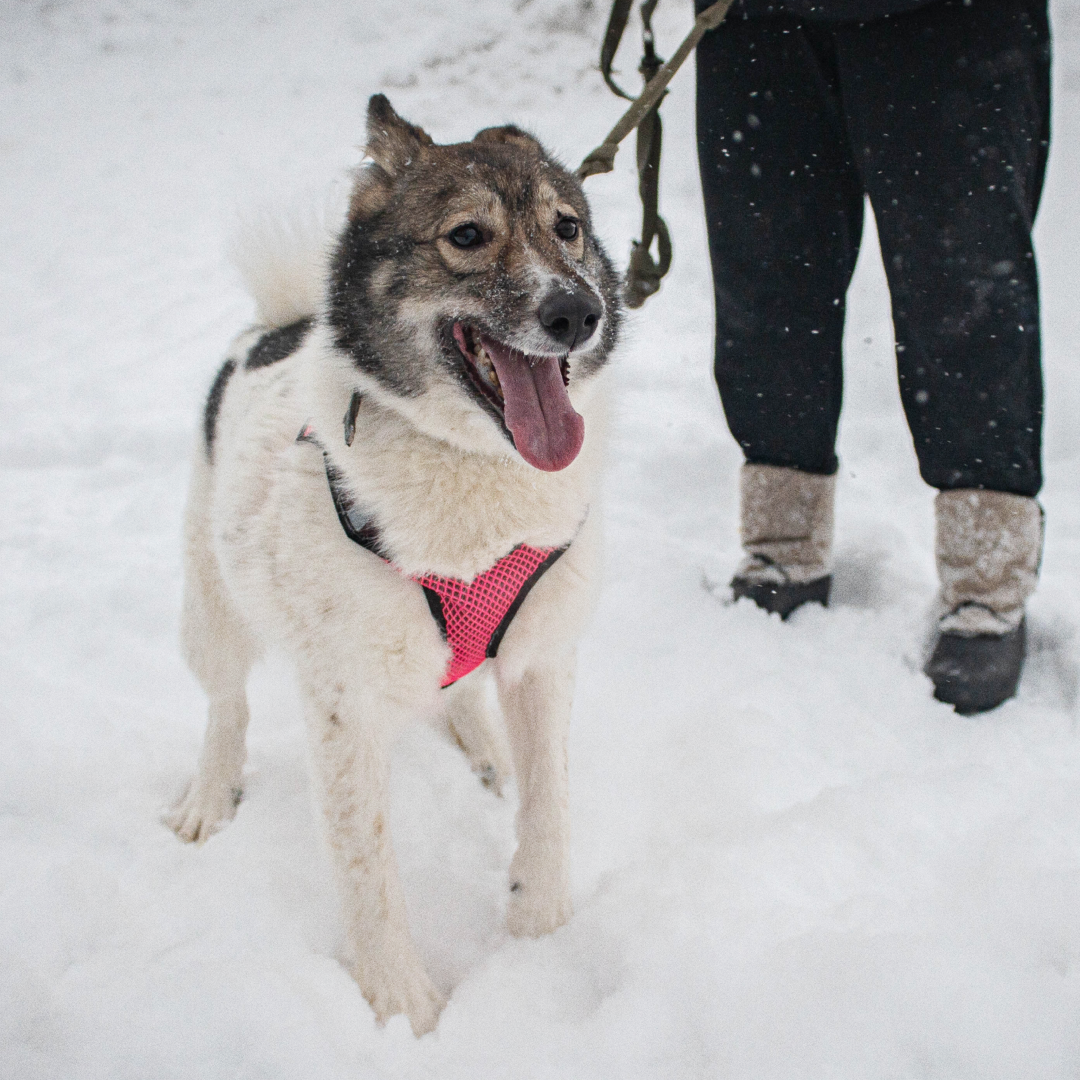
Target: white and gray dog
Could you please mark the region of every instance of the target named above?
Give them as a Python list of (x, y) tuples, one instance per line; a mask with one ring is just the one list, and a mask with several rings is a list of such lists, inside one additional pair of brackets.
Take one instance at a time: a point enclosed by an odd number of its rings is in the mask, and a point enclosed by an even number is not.
[[(232, 818), (239, 800), (247, 720), (245, 679), (266, 644), (284, 647), (298, 670), (319, 793), (341, 895), (352, 973), (380, 1020), (404, 1012), (418, 1034), (433, 1029), (444, 1000), (425, 972), (411, 939), (388, 827), (388, 753), (397, 725), (414, 716), (442, 717), (486, 780), (497, 786), (508, 767), (498, 748), (508, 743), (520, 794), (517, 850), (510, 867), (509, 928), (516, 936), (548, 933), (570, 917), (566, 740), (573, 690), (576, 645), (595, 595), (599, 521), (594, 506), (604, 431), (604, 369), (619, 329), (618, 279), (594, 234), (580, 183), (514, 126), (486, 129), (468, 143), (441, 146), (402, 119), (380, 94), (368, 103), (368, 164), (359, 171), (344, 227), (321, 270), (265, 255), (250, 268), (261, 323), (235, 341), (209, 395), (187, 509), (183, 638), (187, 656), (209, 699), (209, 721), (197, 776), (167, 821), (184, 841), (204, 840)], [(488, 727), (484, 675), (493, 672), (507, 732), (501, 739)]]

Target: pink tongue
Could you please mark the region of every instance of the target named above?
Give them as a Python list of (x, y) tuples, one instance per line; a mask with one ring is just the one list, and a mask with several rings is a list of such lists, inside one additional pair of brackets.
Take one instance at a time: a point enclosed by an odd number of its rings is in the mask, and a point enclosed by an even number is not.
[(563, 381), (558, 357), (530, 357), (483, 336), (482, 342), (495, 367), (505, 401), (505, 422), (513, 436), (516, 449), (529, 464), (544, 471), (558, 471), (568, 466), (578, 455), (584, 439), (584, 420), (573, 408)]

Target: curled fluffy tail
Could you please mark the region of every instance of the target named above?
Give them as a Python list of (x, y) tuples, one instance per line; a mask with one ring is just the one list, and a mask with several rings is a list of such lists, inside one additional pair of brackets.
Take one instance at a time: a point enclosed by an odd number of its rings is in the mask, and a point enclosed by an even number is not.
[(336, 199), (328, 199), (323, 207), (282, 214), (265, 211), (244, 215), (231, 245), (230, 254), (256, 304), (258, 321), (269, 328), (281, 327), (318, 314), (323, 306), (328, 265), (344, 211)]

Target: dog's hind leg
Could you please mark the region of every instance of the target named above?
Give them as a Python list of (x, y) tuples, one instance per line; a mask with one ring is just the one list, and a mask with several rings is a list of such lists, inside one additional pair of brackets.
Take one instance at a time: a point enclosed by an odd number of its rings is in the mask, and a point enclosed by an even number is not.
[(447, 697), (444, 719), (450, 736), (461, 747), (482, 784), (498, 795), (502, 794), (503, 785), (512, 772), (509, 751), (504, 731), (493, 715), (488, 696), (487, 664), (442, 691)]
[(330, 676), (307, 686), (309, 735), (325, 821), (340, 892), (352, 974), (380, 1022), (404, 1012), (417, 1036), (433, 1029), (445, 1001), (426, 974), (409, 933), (405, 903), (392, 846), (388, 818), (389, 808), (387, 734), (396, 725), (381, 702), (358, 700), (358, 693)]
[(228, 596), (210, 541), (209, 506), (209, 465), (203, 460), (196, 460), (187, 510), (184, 597), (182, 620), (182, 642), (188, 663), (208, 696), (208, 723), (196, 776), (179, 804), (165, 816), (165, 822), (184, 841), (203, 841), (233, 819), (241, 796), (241, 779), (245, 756), (245, 737), (248, 720), (246, 680), (260, 650), (249, 629), (240, 618)]
[(528, 668), (511, 682), (504, 674), (497, 681), (518, 781), (520, 804), (517, 819), (518, 847), (510, 867), (511, 895), (507, 915), (508, 929), (516, 936), (536, 936), (553, 930), (567, 921), (571, 914), (569, 882), (569, 819), (567, 761), (567, 740), (576, 665), (572, 653)]

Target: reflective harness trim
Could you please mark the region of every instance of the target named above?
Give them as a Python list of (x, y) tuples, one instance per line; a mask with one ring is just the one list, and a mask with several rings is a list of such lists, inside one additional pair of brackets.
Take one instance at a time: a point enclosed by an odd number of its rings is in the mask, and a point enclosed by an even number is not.
[[(422, 587), (432, 615), (443, 638), (450, 646), (451, 658), (440, 685), (445, 688), (474, 670), (487, 658), (496, 656), (504, 635), (533, 586), (570, 546), (540, 548), (522, 543), (470, 581), (430, 574), (404, 575)], [(398, 572), (403, 573), (383, 551), (381, 534), (376, 522), (362, 513), (344, 487), (343, 478), (323, 450), (325, 469), (334, 507), (343, 530), (350, 540), (377, 556)], [(304, 427), (297, 439), (319, 445), (310, 427)]]

